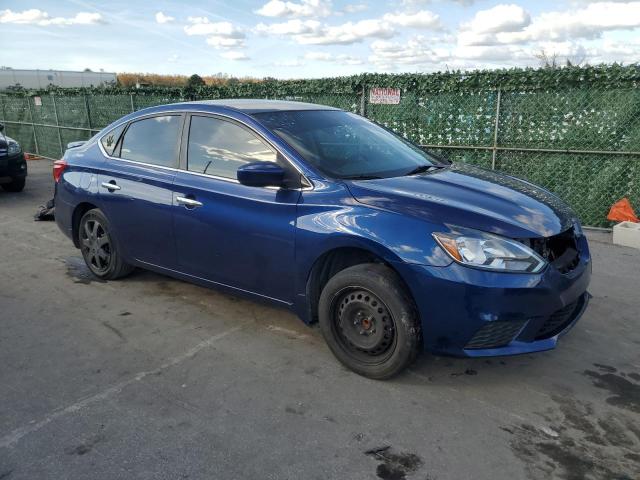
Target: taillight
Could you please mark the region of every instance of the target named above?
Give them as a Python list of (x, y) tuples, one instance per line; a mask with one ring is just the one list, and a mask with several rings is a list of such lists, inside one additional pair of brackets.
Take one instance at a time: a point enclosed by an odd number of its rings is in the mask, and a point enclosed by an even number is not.
[(66, 161), (64, 160), (56, 160), (53, 165), (53, 178), (57, 184), (60, 180), (62, 174), (68, 165)]

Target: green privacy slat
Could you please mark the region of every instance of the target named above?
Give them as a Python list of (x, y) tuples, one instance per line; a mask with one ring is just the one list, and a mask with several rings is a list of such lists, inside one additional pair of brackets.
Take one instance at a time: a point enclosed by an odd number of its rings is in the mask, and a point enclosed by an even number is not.
[[(491, 168), (532, 181), (553, 191), (572, 206), (585, 225), (607, 227), (606, 215), (612, 203), (625, 196), (640, 210), (640, 72), (637, 68), (612, 66), (607, 68), (570, 69), (557, 72), (521, 71), (495, 73), (415, 75), (375, 75), (304, 81), (272, 81), (234, 84), (222, 87), (207, 87), (194, 91), (156, 88), (142, 91), (102, 90), (66, 91), (50, 92), (40, 93), (37, 103), (32, 95), (0, 95), (0, 119), (5, 121), (7, 134), (19, 140), (26, 151), (34, 151), (37, 143), (40, 154), (54, 158), (61, 157), (60, 144), (89, 138), (100, 129), (129, 113), (160, 104), (219, 98), (263, 98), (302, 101), (337, 107), (366, 116), (434, 152), (453, 161)], [(369, 87), (400, 87), (400, 103), (396, 105), (371, 104), (368, 100)], [(60, 128), (56, 127), (56, 112)]]

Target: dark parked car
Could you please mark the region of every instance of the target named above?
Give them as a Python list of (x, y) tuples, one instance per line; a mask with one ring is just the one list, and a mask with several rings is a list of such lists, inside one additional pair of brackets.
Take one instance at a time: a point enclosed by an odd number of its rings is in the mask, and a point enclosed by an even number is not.
[(289, 307), (307, 323), (318, 321), (326, 341), (337, 358), (354, 371), (373, 378), (387, 378), (405, 368), (423, 348), (434, 353), (473, 357), (518, 354), (552, 349), (560, 336), (572, 327), (587, 307), (591, 264), (587, 242), (576, 217), (564, 203), (544, 189), (515, 178), (471, 166), (443, 161), (383, 128), (355, 114), (328, 107), (294, 102), (230, 100), (175, 104), (149, 108), (122, 118), (82, 145), (71, 148), (55, 166), (57, 223), (80, 250), (93, 274), (105, 280), (117, 279), (140, 267), (206, 286), (218, 286)]
[(21, 147), (18, 142), (4, 134), (4, 125), (0, 123), (0, 186), (5, 190), (11, 192), (19, 192), (23, 190), (27, 174), (27, 166), (24, 154)]

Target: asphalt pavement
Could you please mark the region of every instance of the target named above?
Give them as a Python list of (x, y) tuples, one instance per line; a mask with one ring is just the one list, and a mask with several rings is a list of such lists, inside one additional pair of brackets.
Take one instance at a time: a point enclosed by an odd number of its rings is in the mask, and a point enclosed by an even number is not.
[(349, 372), (332, 357), (317, 328), (308, 328), (290, 312), (141, 270), (121, 281), (100, 282), (91, 277), (78, 252), (53, 222), (33, 222), (35, 210), (52, 196), (51, 161), (29, 161), (30, 175), (23, 193), (0, 193), (0, 480), (76, 479), (423, 479), (639, 479), (640, 467), (640, 250), (613, 246), (607, 233), (589, 233), (593, 257), (592, 302), (584, 317), (553, 351), (533, 355), (487, 359), (457, 359), (422, 355), (410, 370), (391, 381), (372, 381)]

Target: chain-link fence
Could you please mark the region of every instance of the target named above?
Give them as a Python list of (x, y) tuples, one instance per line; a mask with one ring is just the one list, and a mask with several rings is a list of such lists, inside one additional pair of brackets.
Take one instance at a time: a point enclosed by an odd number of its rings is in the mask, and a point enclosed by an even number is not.
[[(605, 219), (610, 206), (622, 197), (627, 197), (640, 209), (640, 88), (603, 88), (504, 89), (498, 88), (420, 93), (417, 89), (403, 88), (398, 104), (376, 104), (369, 101), (369, 87), (360, 87), (346, 93), (316, 92), (297, 95), (257, 95), (248, 88), (246, 94), (235, 97), (272, 98), (304, 101), (337, 107), (363, 115), (390, 128), (422, 146), (454, 161), (464, 162), (522, 177), (555, 192), (572, 206), (585, 225), (603, 227), (612, 225)], [(68, 142), (87, 139), (107, 125), (126, 114), (149, 106), (211, 97), (190, 93), (187, 99), (173, 90), (168, 94), (147, 94), (143, 92), (111, 94), (45, 94), (28, 96), (0, 95), (0, 114), (8, 135), (20, 141), (26, 151), (54, 158), (61, 156)]]

